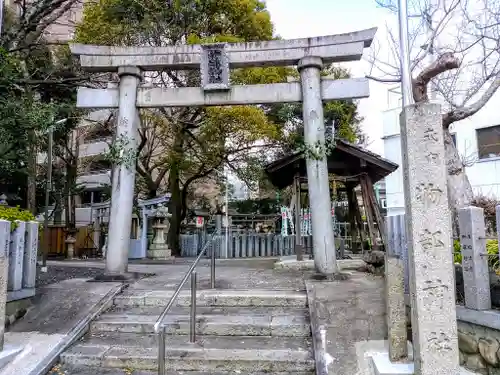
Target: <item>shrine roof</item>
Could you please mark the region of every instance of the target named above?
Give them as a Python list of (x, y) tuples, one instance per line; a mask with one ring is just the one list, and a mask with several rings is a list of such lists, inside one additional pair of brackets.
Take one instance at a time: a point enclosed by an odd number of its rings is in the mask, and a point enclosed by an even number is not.
[[(336, 145), (328, 157), (328, 172), (337, 176), (344, 177), (353, 182), (358, 182), (360, 173), (367, 173), (374, 183), (384, 178), (398, 168), (398, 165), (380, 156), (361, 147), (342, 140), (336, 140)], [(280, 189), (291, 186), (298, 171), (301, 177), (307, 177), (304, 152), (300, 151), (283, 157), (277, 160), (272, 162), (265, 167), (265, 172), (274, 186)]]

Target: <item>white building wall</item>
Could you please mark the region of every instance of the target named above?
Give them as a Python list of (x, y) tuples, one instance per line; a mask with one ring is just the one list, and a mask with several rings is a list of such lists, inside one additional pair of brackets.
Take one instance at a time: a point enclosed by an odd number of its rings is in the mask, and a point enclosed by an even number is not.
[[(455, 134), (458, 151), (468, 166), (466, 172), (475, 194), (495, 197), (500, 200), (500, 158), (494, 158), (479, 160), (478, 151), (476, 129), (500, 125), (500, 112), (494, 108), (500, 103), (500, 93), (497, 93), (486, 106), (473, 116), (462, 121), (452, 124), (450, 131)], [(386, 178), (387, 214), (389, 216), (404, 213), (404, 200), (400, 134), (399, 115), (401, 111), (400, 103), (397, 99), (397, 94), (389, 95), (388, 104), (393, 108), (383, 112), (383, 125), (384, 157), (400, 165), (398, 169)]]
[(480, 194), (493, 197), (500, 199), (500, 157), (479, 160), (476, 130), (477, 129), (500, 125), (500, 113), (497, 108), (500, 101), (500, 92), (497, 92), (489, 102), (476, 114), (469, 118), (454, 124), (450, 128), (451, 132), (456, 134), (456, 143), (459, 152), (467, 163), (468, 167), (466, 169), (467, 173), (475, 194)]

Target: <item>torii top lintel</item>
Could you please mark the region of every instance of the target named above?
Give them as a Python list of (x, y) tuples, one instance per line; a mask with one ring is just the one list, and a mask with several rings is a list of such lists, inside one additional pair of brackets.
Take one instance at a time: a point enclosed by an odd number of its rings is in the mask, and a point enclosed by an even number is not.
[[(242, 43), (225, 43), (223, 48), (228, 58), (228, 62), (231, 68), (266, 66), (288, 66), (297, 65), (299, 60), (307, 56), (320, 56), (325, 64), (337, 62), (353, 61), (361, 59), (364, 49), (371, 45), (377, 29), (372, 28), (364, 30), (348, 33), (317, 37), (286, 40), (278, 40)], [(109, 72), (117, 71), (119, 66), (137, 66), (144, 70), (154, 71), (166, 68), (173, 70), (179, 70), (200, 69), (202, 51), (205, 45), (187, 45), (160, 47), (121, 47), (78, 44), (70, 44), (72, 54), (79, 55), (82, 68), (88, 71)]]

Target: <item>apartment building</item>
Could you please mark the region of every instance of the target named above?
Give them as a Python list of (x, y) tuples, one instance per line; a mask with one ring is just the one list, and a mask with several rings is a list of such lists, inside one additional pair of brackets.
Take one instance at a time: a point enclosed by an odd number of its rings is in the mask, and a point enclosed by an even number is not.
[[(500, 99), (500, 93), (497, 93), (480, 111), (471, 117), (451, 125), (450, 130), (456, 146), (466, 168), (466, 173), (472, 186), (475, 195), (483, 195), (500, 199), (500, 115), (495, 107)], [(401, 95), (399, 89), (389, 89), (388, 94), (388, 110), (383, 112), (383, 125), (384, 157), (402, 166), (399, 115), (401, 111)], [(396, 215), (404, 212), (404, 200), (402, 167), (385, 178), (387, 215)]]

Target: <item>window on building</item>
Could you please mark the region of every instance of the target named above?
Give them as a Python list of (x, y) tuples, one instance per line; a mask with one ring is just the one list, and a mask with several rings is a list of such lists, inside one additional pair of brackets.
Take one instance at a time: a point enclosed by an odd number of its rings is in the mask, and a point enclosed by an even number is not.
[(487, 127), (489, 128), (476, 129), (478, 149), (478, 155), (479, 159), (486, 159), (500, 157), (500, 124), (499, 126)]
[(107, 199), (106, 192), (103, 190), (85, 190), (80, 194), (81, 204), (84, 206), (90, 206), (93, 202), (93, 204), (105, 202)]
[(380, 204), (381, 208), (386, 209), (387, 207), (387, 203), (386, 199), (380, 199)]
[(110, 161), (106, 160), (94, 160), (90, 165), (88, 169), (89, 173), (92, 174), (98, 174), (103, 173), (109, 171), (112, 167), (112, 165)]
[(107, 126), (102, 124), (96, 126), (90, 131), (88, 133), (85, 137), (85, 143), (90, 143), (109, 140), (112, 136), (113, 138), (113, 133), (111, 129)]

